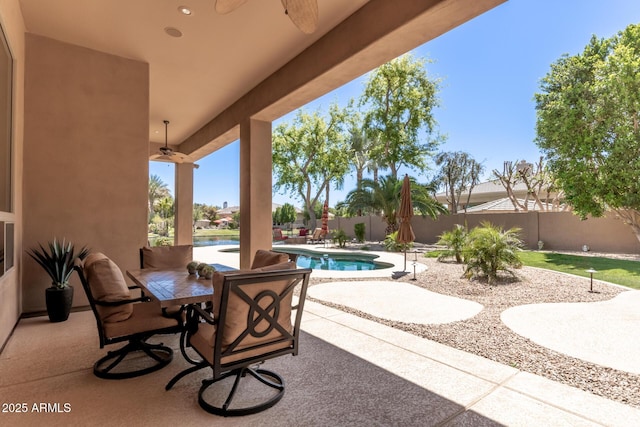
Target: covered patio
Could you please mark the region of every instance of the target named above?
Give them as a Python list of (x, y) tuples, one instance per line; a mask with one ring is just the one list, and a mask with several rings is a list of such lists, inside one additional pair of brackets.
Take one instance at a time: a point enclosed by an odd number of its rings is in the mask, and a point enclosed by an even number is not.
[[(194, 0), (187, 4), (191, 14), (186, 14), (182, 3), (140, 0), (132, 8), (129, 2), (106, 0), (79, 3), (75, 1), (6, 0), (0, 3), (0, 19), (13, 62), (11, 138), (10, 207), (0, 214), (0, 221), (13, 226), (13, 238), (9, 245), (16, 263), (0, 277), (0, 344), (4, 344), (21, 315), (44, 311), (44, 291), (49, 285), (45, 275), (26, 254), (24, 250), (59, 237), (109, 255), (123, 271), (138, 266), (138, 249), (147, 243), (148, 161), (165, 142), (164, 120), (171, 120), (168, 146), (191, 157), (195, 161), (234, 141), (240, 139), (241, 267), (249, 266), (256, 249), (271, 247), (271, 121), (502, 3), (504, 0), (399, 0), (321, 1), (317, 31), (310, 35), (300, 32), (289, 20), (279, 1), (250, 1), (228, 15), (216, 14), (213, 0)], [(176, 245), (192, 242), (193, 163), (176, 164)], [(82, 292), (74, 293), (74, 307), (87, 307), (87, 301)]]
[[(4, 402), (26, 402), (29, 414), (3, 413), (0, 419), (20, 425), (122, 424), (134, 421), (189, 425), (211, 422), (211, 417), (198, 411), (192, 390), (199, 383), (190, 381), (166, 393), (161, 384), (181, 368), (178, 356), (169, 369), (126, 382), (107, 382), (91, 376), (91, 366), (102, 351), (98, 347), (95, 325), (77, 281), (73, 304), (77, 310), (65, 324), (50, 324), (45, 317), (27, 317), (44, 311), (44, 291), (50, 283), (24, 251), (55, 236), (109, 255), (123, 271), (139, 266), (138, 250), (147, 242), (148, 161), (164, 143), (163, 120), (171, 120), (170, 147), (197, 160), (239, 138), (241, 214), (240, 267), (248, 267), (256, 250), (271, 247), (271, 121), (500, 4), (505, 0), (357, 0), (321, 0), (319, 28), (311, 37), (300, 33), (288, 20), (279, 1), (249, 1), (225, 20), (213, 12), (213, 0), (192, 0), (193, 16), (185, 15), (178, 2), (99, 0), (94, 2), (23, 0), (4, 0), (0, 2), (0, 21), (12, 59), (10, 207), (0, 213), (0, 222), (14, 225), (10, 245), (16, 263), (0, 277), (0, 384)], [(510, 398), (515, 394), (520, 405), (533, 405), (534, 412), (547, 419), (595, 420), (592, 409), (558, 408), (538, 384), (529, 394), (526, 376), (513, 369), (440, 346), (310, 303), (305, 317), (304, 355), (277, 362), (291, 389), (281, 404), (266, 414), (272, 425), (423, 424), (518, 422)], [(193, 162), (176, 166), (176, 245), (192, 242)], [(236, 420), (215, 420), (228, 425), (265, 425), (264, 414)], [(606, 411), (608, 401), (592, 403), (609, 421), (625, 411)], [(176, 349), (176, 337), (162, 337)]]

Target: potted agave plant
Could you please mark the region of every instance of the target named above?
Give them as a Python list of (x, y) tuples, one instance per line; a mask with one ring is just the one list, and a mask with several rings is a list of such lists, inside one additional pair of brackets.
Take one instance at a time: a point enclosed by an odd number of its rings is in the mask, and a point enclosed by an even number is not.
[(73, 244), (64, 240), (61, 242), (54, 238), (53, 242), (49, 242), (46, 249), (41, 243), (38, 248), (32, 248), (26, 252), (45, 270), (52, 280), (51, 286), (45, 292), (47, 312), (51, 322), (59, 322), (67, 320), (71, 309), (73, 297), (73, 287), (69, 285), (69, 279), (73, 271), (74, 258), (84, 259), (88, 255), (89, 251), (85, 246), (76, 253)]

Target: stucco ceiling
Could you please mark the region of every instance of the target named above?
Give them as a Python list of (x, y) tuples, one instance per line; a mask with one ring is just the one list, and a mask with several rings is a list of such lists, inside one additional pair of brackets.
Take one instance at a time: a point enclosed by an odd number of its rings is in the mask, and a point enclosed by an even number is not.
[[(150, 116), (149, 131), (150, 153), (155, 153), (164, 140), (164, 119), (169, 120), (169, 143), (196, 160), (239, 137), (238, 125), (244, 117), (270, 121), (332, 90), (391, 59), (428, 41), (507, 0), (318, 0), (319, 18), (317, 30), (310, 36), (300, 31), (285, 14), (281, 0), (250, 0), (231, 13), (223, 15), (215, 13), (215, 0), (19, 0), (28, 32), (104, 52), (148, 63), (150, 72)], [(192, 12), (189, 17), (180, 11), (186, 5)], [(168, 35), (178, 30), (182, 37)]]
[[(20, 0), (25, 25), (28, 32), (108, 53), (149, 63), (150, 73), (150, 116), (149, 137), (151, 142), (164, 142), (164, 119), (169, 119), (169, 144), (180, 143), (256, 85), (293, 58), (366, 3), (368, 0), (319, 0), (319, 29), (309, 36), (298, 30), (285, 14), (280, 0), (251, 0), (230, 14), (220, 15), (215, 12), (213, 0)], [(172, 37), (165, 32), (166, 27), (176, 28), (182, 33), (182, 37)], [(188, 6), (193, 13), (189, 16), (180, 12), (179, 6)]]

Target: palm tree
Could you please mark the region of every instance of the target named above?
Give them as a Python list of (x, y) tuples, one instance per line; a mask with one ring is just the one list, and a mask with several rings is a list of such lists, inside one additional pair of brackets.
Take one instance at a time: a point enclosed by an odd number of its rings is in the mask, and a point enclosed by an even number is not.
[[(380, 214), (387, 224), (386, 235), (390, 234), (398, 229), (398, 220), (397, 215), (400, 204), (402, 181), (390, 174), (389, 176), (381, 177), (376, 181), (369, 179), (363, 179), (360, 187), (347, 194), (345, 201), (348, 212), (352, 214), (360, 211), (372, 214)], [(435, 219), (439, 214), (447, 212), (446, 208), (432, 197), (435, 190), (434, 186), (419, 184), (411, 177), (411, 193), (414, 210), (419, 212), (423, 216), (428, 216)]]
[(505, 231), (500, 226), (496, 226), (488, 222), (484, 221), (481, 226), (475, 228), (469, 232), (466, 246), (464, 252), (464, 259), (466, 266), (465, 274), (469, 277), (473, 275), (481, 275), (486, 276), (490, 285), (497, 277), (497, 271), (506, 271), (515, 276), (515, 273), (509, 268), (520, 268), (522, 264), (517, 252), (522, 248), (523, 244), (519, 236), (521, 229), (515, 227)]
[(460, 224), (455, 224), (454, 228), (441, 234), (437, 243), (435, 244), (447, 246), (443, 249), (438, 257), (438, 261), (442, 261), (450, 257), (454, 257), (457, 264), (462, 263), (463, 259), (462, 255), (467, 241), (467, 237), (468, 233), (466, 227)]
[(153, 217), (155, 213), (155, 206), (157, 201), (163, 198), (170, 196), (170, 191), (167, 184), (163, 182), (161, 178), (157, 175), (153, 174), (149, 176), (148, 200), (149, 218)]
[(174, 214), (174, 200), (170, 195), (165, 197), (160, 198), (157, 202), (157, 209), (160, 216), (164, 221), (164, 231), (161, 235), (167, 236), (172, 225)]

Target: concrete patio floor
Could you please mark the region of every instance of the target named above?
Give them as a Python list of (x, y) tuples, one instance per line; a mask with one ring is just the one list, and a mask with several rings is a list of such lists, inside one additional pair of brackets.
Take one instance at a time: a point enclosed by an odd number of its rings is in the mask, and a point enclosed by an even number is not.
[(462, 351), (315, 303), (309, 303), (306, 309), (307, 315), (304, 324), (304, 330), (333, 344), (459, 404), (459, 411), (448, 416), (443, 425), (492, 425), (493, 422), (504, 425), (538, 426), (547, 425), (594, 425), (621, 426), (640, 425), (640, 409), (618, 403), (551, 380)]
[[(468, 353), (445, 346), (308, 300), (303, 318), (300, 355), (269, 360), (266, 367), (282, 374), (287, 384), (287, 392), (281, 402), (265, 412), (238, 418), (221, 418), (206, 413), (196, 404), (199, 382), (210, 374), (203, 370), (185, 378), (170, 391), (164, 391), (164, 384), (176, 373), (188, 366), (176, 350), (177, 343), (174, 336), (157, 337), (174, 348), (174, 361), (165, 369), (139, 378), (117, 381), (102, 380), (93, 376), (91, 368), (94, 361), (108, 349), (99, 350), (92, 312), (72, 313), (66, 324), (52, 324), (45, 318), (22, 319), (0, 357), (0, 394), (3, 402), (26, 402), (30, 409), (23, 413), (0, 413), (0, 425), (33, 426), (45, 424), (49, 426), (95, 425), (106, 426), (137, 425), (166, 425), (199, 426), (209, 422), (219, 426), (347, 426), (453, 426), (462, 425), (485, 426), (540, 426), (555, 425), (590, 426), (627, 426), (640, 424), (640, 410)], [(40, 412), (32, 410), (33, 403), (69, 403), (69, 412)]]

